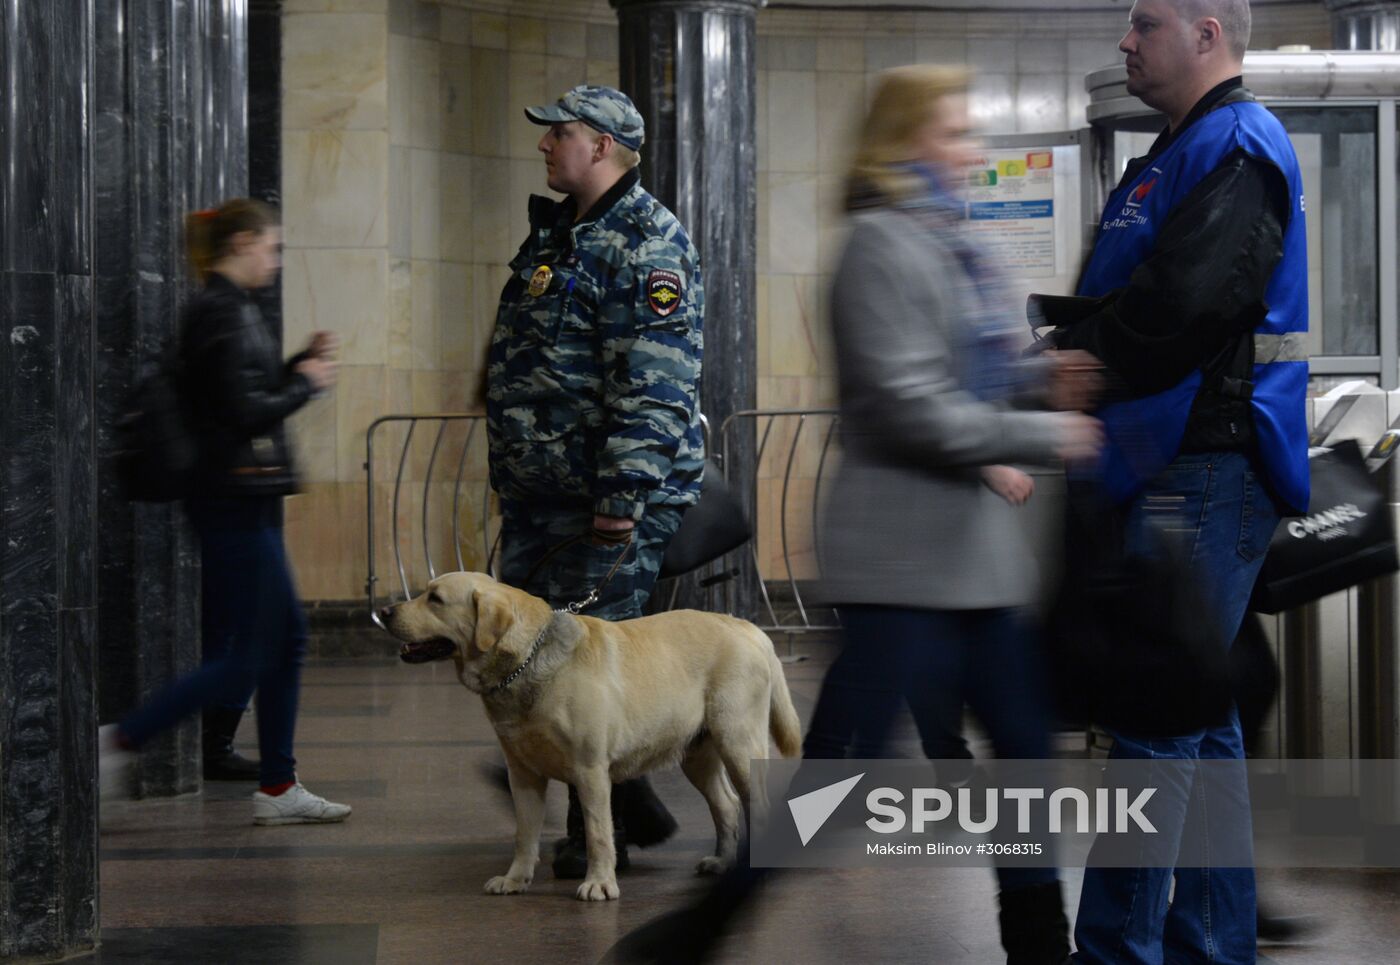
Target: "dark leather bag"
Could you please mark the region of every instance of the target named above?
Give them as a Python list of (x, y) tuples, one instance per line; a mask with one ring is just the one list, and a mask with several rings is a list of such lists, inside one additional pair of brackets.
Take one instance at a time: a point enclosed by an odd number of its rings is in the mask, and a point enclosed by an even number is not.
[(1246, 613), (1238, 633), (1230, 649), (1229, 658), (1233, 694), (1239, 717), (1245, 750), (1248, 756), (1254, 756), (1258, 748), (1266, 718), (1278, 695), (1281, 684), (1281, 672), (1263, 625), (1261, 617), (1253, 613)]
[(662, 579), (683, 575), (717, 559), (748, 542), (753, 536), (751, 525), (739, 501), (730, 490), (718, 466), (707, 459), (699, 502), (685, 511), (680, 527), (666, 549), (659, 574)]
[(1047, 624), (1050, 662), (1061, 717), (1070, 724), (1094, 723), (1109, 729), (1147, 737), (1180, 735), (1225, 721), (1233, 699), (1226, 642), (1211, 622), (1200, 618), (1208, 611), (1205, 596), (1166, 532), (1149, 554), (1127, 553), (1117, 511), (1095, 488), (1073, 483), (1067, 500), (1065, 577)]

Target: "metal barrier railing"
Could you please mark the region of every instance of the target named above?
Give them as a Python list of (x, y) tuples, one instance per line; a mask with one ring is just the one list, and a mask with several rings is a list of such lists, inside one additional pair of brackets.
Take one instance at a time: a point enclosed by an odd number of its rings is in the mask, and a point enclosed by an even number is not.
[[(820, 561), (820, 527), (819, 512), (821, 488), (839, 421), (838, 410), (831, 408), (743, 410), (728, 417), (720, 427), (720, 449), (727, 482), (733, 491), (742, 491), (729, 476), (739, 442), (738, 433), (750, 426), (755, 439), (754, 477), (747, 486), (755, 510), (753, 522), (755, 534), (762, 534), (758, 491), (775, 426), (779, 428), (779, 439), (788, 423), (793, 425), (783, 461), (778, 504), (779, 545), (782, 551), (783, 580), (792, 595), (794, 620), (781, 617), (770, 593), (767, 580), (759, 579), (758, 586), (767, 621), (755, 620), (766, 632), (787, 633), (833, 632), (841, 628), (834, 622), (822, 623), (812, 621), (795, 568), (790, 522), (796, 466), (802, 454), (801, 445), (805, 428), (812, 424), (824, 426), (812, 481), (811, 504), (800, 509), (809, 514), (814, 561)], [(765, 568), (759, 556), (760, 540), (758, 535), (747, 545), (756, 571), (761, 574)], [(725, 584), (725, 611), (734, 614), (735, 586)]]
[[(399, 455), (390, 505), (393, 556), (404, 600), (412, 597), (400, 528), (400, 508), (404, 490), (404, 475), (409, 462), (415, 431), (420, 423), (437, 423), (437, 430), (423, 475), (421, 522), (424, 557), (429, 581), (437, 576), (432, 550), (430, 519), (433, 474), (449, 426), (459, 423), (467, 425), (452, 483), (452, 505), (451, 520), (452, 546), (458, 570), (467, 569), (462, 552), (461, 501), (471, 446), (486, 415), (479, 413), (388, 414), (375, 420), (367, 431), (365, 468), (367, 480), (367, 567), (366, 591), (370, 620), (383, 628), (378, 613), (376, 558), (377, 541), (375, 503), (375, 435), (382, 426), (406, 422), (408, 426)], [(492, 516), (483, 512), (479, 517), (474, 536), (480, 535), (487, 571), (491, 570), (495, 548), (491, 533)], [(482, 474), (482, 507), (489, 506), (489, 483)]]
[[(721, 425), (717, 459), (733, 492), (749, 492), (755, 534), (762, 533), (763, 511), (759, 497), (760, 479), (782, 479), (778, 497), (778, 540), (781, 551), (781, 573), (772, 579), (791, 593), (791, 609), (776, 601), (765, 579), (758, 579), (761, 613), (737, 614), (736, 585), (730, 580), (708, 580), (722, 590), (719, 610), (751, 619), (767, 632), (791, 634), (838, 631), (836, 623), (815, 620), (802, 592), (802, 580), (794, 563), (795, 516), (809, 516), (814, 560), (820, 556), (818, 506), (837, 426), (836, 409), (798, 409), (746, 410), (733, 414)], [(378, 626), (380, 602), (394, 599), (393, 591), (382, 595), (376, 558), (380, 536), (376, 510), (376, 437), (387, 425), (407, 424), (397, 461), (389, 508), (392, 561), (403, 600), (413, 596), (400, 509), (410, 485), (405, 479), (419, 425), (437, 426), (422, 474), (421, 542), (427, 580), (439, 575), (433, 554), (433, 500), (434, 472), (448, 444), (449, 428), (463, 424), (455, 474), (450, 478), (452, 550), (458, 570), (466, 568), (462, 547), (479, 538), (486, 570), (493, 570), (500, 519), (490, 512), (490, 489), (484, 466), (484, 446), (480, 447), (481, 467), (468, 463), (486, 416), (481, 413), (388, 414), (373, 421), (366, 434), (367, 524), (367, 574), (365, 588), (370, 619)], [(757, 446), (752, 479), (739, 481), (730, 476), (742, 431), (752, 430)], [(463, 493), (476, 481), (468, 469), (479, 469), (482, 510), (464, 535), (462, 505)], [(814, 472), (805, 475), (797, 472), (804, 438), (818, 438)], [(760, 558), (758, 535), (737, 552), (748, 552), (758, 575), (768, 569)], [(799, 505), (793, 489), (799, 480), (812, 482), (810, 505)], [(727, 572), (723, 559), (705, 568), (711, 574)], [(815, 437), (806, 431), (814, 425), (821, 436)], [(677, 585), (668, 596), (674, 603)]]

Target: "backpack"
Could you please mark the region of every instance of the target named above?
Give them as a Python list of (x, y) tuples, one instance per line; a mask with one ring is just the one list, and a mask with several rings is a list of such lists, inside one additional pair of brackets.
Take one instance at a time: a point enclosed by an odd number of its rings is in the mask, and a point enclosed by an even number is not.
[(115, 426), (114, 465), (126, 499), (142, 502), (168, 502), (181, 499), (190, 494), (198, 455), (198, 445), (181, 389), (180, 362), (177, 351), (169, 346), (157, 361), (156, 368), (134, 387)]

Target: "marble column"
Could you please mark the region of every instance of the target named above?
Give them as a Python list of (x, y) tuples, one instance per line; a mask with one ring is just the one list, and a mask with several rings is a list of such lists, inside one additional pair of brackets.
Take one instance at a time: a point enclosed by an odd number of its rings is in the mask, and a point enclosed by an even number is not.
[[(0, 308), (0, 957), (60, 957), (91, 947), (97, 935), (96, 727), (198, 661), (198, 563), (188, 531), (175, 508), (126, 504), (104, 458), (113, 418), (143, 366), (173, 332), (188, 282), (181, 249), (182, 213), (247, 190), (246, 77), (246, 0), (120, 0), (55, 4), (0, 0)], [(177, 793), (198, 787), (197, 722), (154, 742), (142, 759), (142, 790), (149, 794)]]
[[(710, 422), (716, 449), (721, 425), (734, 412), (755, 408), (757, 379), (756, 292), (756, 36), (755, 17), (762, 0), (611, 0), (619, 17), (620, 86), (635, 102), (647, 123), (641, 175), (644, 185), (681, 219), (701, 253), (706, 300), (701, 406)], [(730, 479), (754, 479), (754, 446), (751, 434), (735, 434), (728, 454)], [(738, 586), (738, 613), (754, 613), (756, 573), (745, 555)], [(707, 605), (692, 581), (682, 592), (683, 605)], [(750, 488), (742, 493), (752, 514), (756, 493)]]
[(91, 3), (43, 4), (8, 0), (0, 4), (0, 231), (0, 884), (0, 957), (59, 956), (91, 947), (96, 935), (95, 642), (97, 628), (93, 323), (92, 194), (93, 159), (88, 96), (92, 81), (94, 13)]
[[(249, 0), (247, 35), (248, 89), (248, 195), (280, 209), (282, 205), (281, 120), (282, 0)], [(282, 332), (282, 290), (280, 274), (274, 284), (256, 294), (260, 309), (277, 332)]]
[[(112, 421), (132, 385), (172, 337), (191, 284), (183, 248), (184, 214), (248, 192), (246, 0), (128, 0), (99, 23), (99, 83), (94, 93), (97, 113), (96, 163), (100, 187), (95, 227), (100, 255), (97, 330), (99, 353), (99, 437), (105, 452)], [(101, 719), (110, 721), (199, 663), (199, 573), (197, 545), (177, 505), (128, 504), (105, 461), (99, 474), (101, 533)], [(143, 748), (137, 790), (144, 797), (194, 792), (200, 786), (198, 721), (191, 719)]]

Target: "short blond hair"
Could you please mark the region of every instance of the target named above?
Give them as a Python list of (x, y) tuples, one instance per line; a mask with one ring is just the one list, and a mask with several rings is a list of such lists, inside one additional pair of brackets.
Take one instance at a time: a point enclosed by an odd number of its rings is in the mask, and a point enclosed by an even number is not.
[[(641, 162), (640, 153), (622, 144), (613, 136), (613, 147), (609, 156), (620, 170), (625, 172), (637, 167)], [(580, 122), (583, 129), (589, 132), (592, 137), (592, 143), (596, 144), (603, 136), (612, 136), (593, 127), (585, 122)]]
[(639, 152), (614, 141), (612, 156), (620, 169), (627, 171), (637, 167), (641, 162), (641, 157)]
[(967, 93), (972, 72), (960, 66), (912, 65), (885, 70), (878, 75), (878, 86), (861, 126), (858, 146), (846, 178), (846, 208), (856, 207), (873, 194), (883, 201), (898, 201), (918, 189), (918, 179), (902, 167), (916, 157), (915, 138), (921, 128), (936, 116), (945, 97)]

